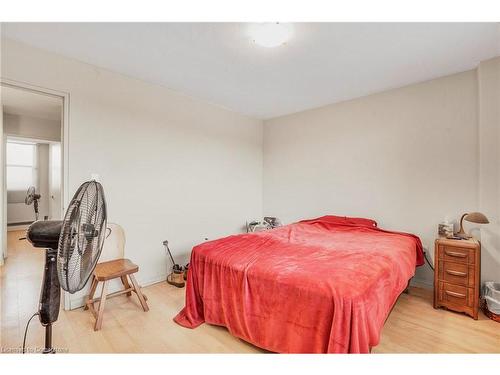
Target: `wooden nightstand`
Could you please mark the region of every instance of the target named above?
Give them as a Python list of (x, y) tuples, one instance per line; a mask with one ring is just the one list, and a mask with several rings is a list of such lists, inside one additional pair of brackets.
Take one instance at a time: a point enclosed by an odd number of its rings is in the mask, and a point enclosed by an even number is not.
[(478, 320), (480, 280), (480, 242), (474, 239), (464, 240), (455, 240), (444, 238), (440, 238), (435, 240), (434, 308), (445, 307), (451, 310), (465, 313)]

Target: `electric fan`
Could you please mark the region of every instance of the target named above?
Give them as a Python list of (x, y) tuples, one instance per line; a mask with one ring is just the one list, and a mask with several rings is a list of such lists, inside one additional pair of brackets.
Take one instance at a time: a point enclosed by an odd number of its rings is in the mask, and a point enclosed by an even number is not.
[(38, 201), (41, 197), (41, 195), (36, 193), (35, 187), (34, 186), (30, 186), (27, 191), (25, 199), (25, 204), (28, 205), (34, 204), (35, 218), (37, 221), (39, 216), (38, 207)]
[(27, 237), (34, 247), (46, 248), (45, 265), (38, 313), (41, 324), (45, 327), (45, 346), (44, 353), (53, 353), (52, 340), (52, 324), (57, 320), (60, 306), (60, 288), (70, 293), (75, 293), (83, 288), (92, 274), (101, 253), (105, 237), (107, 214), (104, 192), (101, 184), (95, 181), (89, 181), (82, 184), (73, 197), (62, 221), (37, 221), (30, 226), (27, 233)]

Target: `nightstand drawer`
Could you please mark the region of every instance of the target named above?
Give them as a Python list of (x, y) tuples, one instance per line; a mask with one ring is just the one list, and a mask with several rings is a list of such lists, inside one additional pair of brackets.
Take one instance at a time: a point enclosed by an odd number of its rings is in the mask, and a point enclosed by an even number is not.
[(474, 264), (475, 260), (474, 253), (474, 249), (471, 249), (463, 247), (462, 248), (445, 245), (439, 245), (438, 250), (438, 257), (443, 260), (446, 261)]
[(474, 307), (474, 289), (456, 285), (451, 284), (440, 281), (439, 284), (439, 289), (438, 298), (440, 303), (444, 305), (448, 305), (449, 304), (457, 306), (461, 306)]
[(439, 263), (439, 274), (438, 276), (439, 280), (449, 283), (463, 286), (474, 287), (475, 283), (475, 276), (474, 265), (472, 265), (461, 263), (443, 261)]

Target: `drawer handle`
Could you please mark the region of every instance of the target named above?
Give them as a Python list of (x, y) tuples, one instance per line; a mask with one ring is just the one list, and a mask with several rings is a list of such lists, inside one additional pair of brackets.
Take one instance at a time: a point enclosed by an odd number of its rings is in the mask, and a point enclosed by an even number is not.
[(446, 274), (447, 273), (451, 275), (463, 277), (467, 276), (468, 275), (464, 272), (457, 271), (451, 270), (446, 270)]
[(467, 257), (467, 254), (456, 252), (445, 250), (445, 254), (453, 257), (458, 257), (463, 258)]
[(455, 292), (445, 290), (447, 291), (444, 292), (448, 295), (455, 297), (461, 298), (465, 298), (466, 296), (463, 294)]

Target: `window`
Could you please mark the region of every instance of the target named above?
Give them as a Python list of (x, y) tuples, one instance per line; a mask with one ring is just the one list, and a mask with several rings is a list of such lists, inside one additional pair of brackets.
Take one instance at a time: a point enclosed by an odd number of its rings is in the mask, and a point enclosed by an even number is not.
[(6, 156), (6, 179), (7, 191), (13, 192), (15, 191), (26, 192), (29, 186), (37, 186), (37, 152), (36, 144), (32, 143), (12, 141), (7, 141)]

